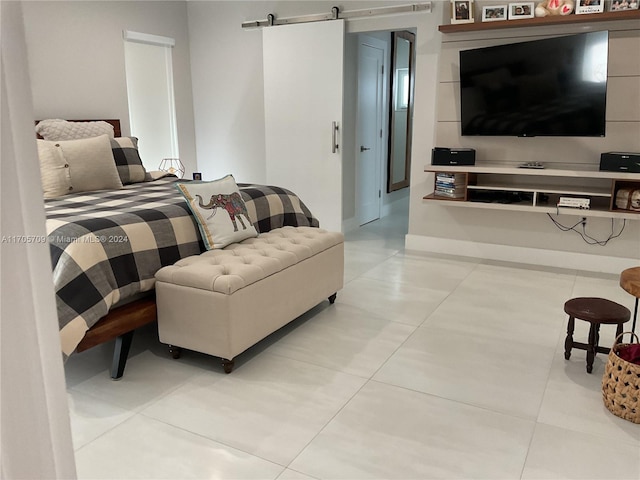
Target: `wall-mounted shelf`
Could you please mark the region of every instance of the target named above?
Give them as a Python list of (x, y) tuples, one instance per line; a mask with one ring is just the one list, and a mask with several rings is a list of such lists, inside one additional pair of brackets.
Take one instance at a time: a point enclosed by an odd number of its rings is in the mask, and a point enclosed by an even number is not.
[(625, 173), (610, 171), (602, 171), (597, 169), (597, 166), (593, 168), (559, 168), (551, 167), (540, 169), (534, 169), (522, 168), (515, 166), (506, 166), (503, 164), (489, 162), (470, 166), (453, 166), (427, 165), (424, 172), (443, 172), (464, 173), (466, 172), (480, 174), (480, 173), (510, 175), (527, 176), (573, 177), (578, 178), (619, 179), (623, 178), (634, 181), (640, 181), (640, 173)]
[(529, 19), (507, 20), (503, 21), (485, 22), (477, 21), (472, 23), (460, 24), (448, 24), (439, 26), (439, 31), (444, 34), (515, 28), (573, 24), (627, 20), (640, 20), (640, 10), (629, 10), (618, 12), (607, 12), (591, 14), (573, 14), (565, 16), (559, 16), (537, 17)]
[[(532, 169), (485, 164), (481, 166), (427, 166), (424, 171), (428, 173), (464, 174), (458, 176), (457, 188), (460, 198), (450, 198), (436, 194), (438, 184), (434, 183), (434, 192), (425, 196), (424, 201), (440, 203), (447, 206), (574, 215), (588, 217), (598, 217), (640, 220), (640, 212), (618, 209), (615, 204), (615, 196), (618, 190), (623, 187), (640, 188), (640, 173), (625, 173), (594, 170), (575, 170), (554, 168)], [(590, 209), (558, 207), (559, 198), (568, 197), (590, 198)]]

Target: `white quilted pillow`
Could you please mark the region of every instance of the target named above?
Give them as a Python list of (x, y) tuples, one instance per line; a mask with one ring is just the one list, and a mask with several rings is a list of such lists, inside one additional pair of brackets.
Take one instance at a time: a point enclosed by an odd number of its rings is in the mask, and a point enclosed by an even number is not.
[(112, 125), (104, 121), (76, 122), (59, 119), (49, 119), (40, 121), (36, 126), (35, 131), (45, 140), (53, 141), (66, 140), (72, 140), (89, 138), (107, 134), (110, 138), (114, 138), (114, 129)]

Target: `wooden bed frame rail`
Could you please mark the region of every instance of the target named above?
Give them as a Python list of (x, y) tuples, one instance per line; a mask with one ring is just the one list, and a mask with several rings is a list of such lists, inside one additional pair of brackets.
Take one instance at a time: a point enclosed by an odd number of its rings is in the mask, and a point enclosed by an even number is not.
[(157, 310), (154, 294), (148, 298), (137, 300), (112, 310), (88, 330), (76, 349), (78, 353), (98, 345), (115, 339), (114, 353), (111, 370), (111, 377), (115, 380), (122, 377), (128, 356), (135, 329), (157, 320)]

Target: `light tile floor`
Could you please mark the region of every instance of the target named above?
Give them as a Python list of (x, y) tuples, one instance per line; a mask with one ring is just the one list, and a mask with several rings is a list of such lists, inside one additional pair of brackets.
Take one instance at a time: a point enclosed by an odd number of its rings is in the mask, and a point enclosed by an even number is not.
[[(171, 359), (152, 326), (137, 332), (123, 379), (114, 383), (108, 375), (112, 344), (72, 356), (65, 367), (79, 478), (134, 479), (396, 479), (640, 479), (640, 426), (613, 416), (602, 404), (600, 383), (607, 355), (598, 355), (591, 376), (585, 372), (585, 352), (576, 350), (568, 362), (562, 355), (566, 324), (563, 302), (574, 296), (603, 296), (632, 308), (632, 299), (619, 286), (615, 276), (406, 252), (403, 248), (407, 217), (387, 217), (346, 235), (345, 286), (333, 307), (326, 301), (240, 356), (233, 374), (225, 375), (216, 359), (186, 351), (180, 360)], [(614, 328), (602, 328), (601, 344), (612, 344)], [(577, 322), (576, 339), (587, 336), (584, 322)]]

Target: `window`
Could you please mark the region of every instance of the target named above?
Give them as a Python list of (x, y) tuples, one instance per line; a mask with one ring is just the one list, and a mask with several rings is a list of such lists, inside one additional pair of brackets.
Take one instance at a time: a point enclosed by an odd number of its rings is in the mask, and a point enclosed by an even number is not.
[(173, 38), (128, 31), (124, 31), (125, 64), (131, 135), (139, 138), (138, 144), (141, 158), (147, 170), (157, 170), (163, 158), (179, 158), (175, 110), (172, 65), (172, 47), (176, 44)]

